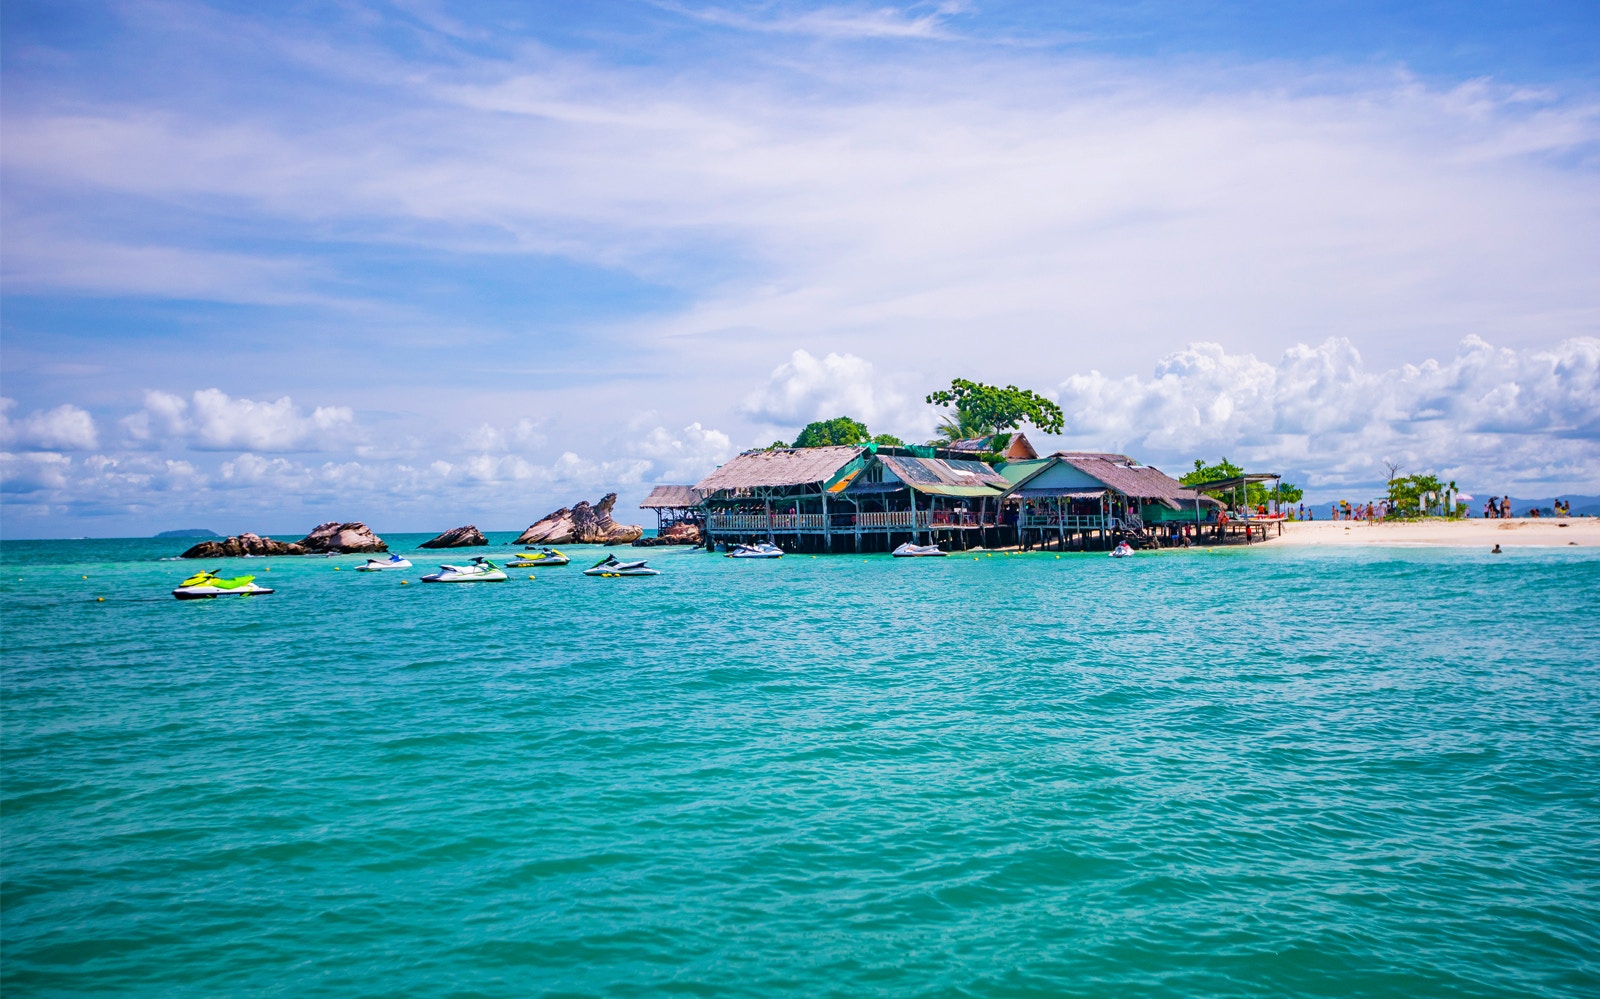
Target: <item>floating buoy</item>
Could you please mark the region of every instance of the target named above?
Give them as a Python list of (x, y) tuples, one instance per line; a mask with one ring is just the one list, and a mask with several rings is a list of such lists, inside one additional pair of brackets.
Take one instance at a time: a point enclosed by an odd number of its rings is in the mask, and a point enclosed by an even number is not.
[(340, 567), (336, 567), (338, 566), (334, 567), (334, 571), (340, 571)]
[(86, 580), (88, 577), (87, 575), (83, 575), (81, 578)]
[(98, 597), (96, 602), (104, 602), (104, 598), (102, 597)]
[(404, 580), (400, 580), (400, 585), (408, 585), (408, 582)]

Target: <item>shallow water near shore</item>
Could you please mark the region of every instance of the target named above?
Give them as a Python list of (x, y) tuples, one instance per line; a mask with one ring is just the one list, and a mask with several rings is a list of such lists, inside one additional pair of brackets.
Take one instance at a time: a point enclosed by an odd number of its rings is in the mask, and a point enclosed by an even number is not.
[[(843, 556), (741, 562), (676, 548), (643, 551), (662, 577), (594, 580), (579, 573), (605, 551), (575, 547), (572, 567), (514, 571), (506, 584), (419, 585), (421, 574), (476, 552), (418, 553), (418, 535), (388, 539), (417, 566), (406, 573), (355, 573), (360, 556), (170, 562), (187, 540), (8, 542), (0, 550), (4, 644), (0, 804), (5, 994), (407, 996), (1128, 996), (1594, 996), (1600, 988), (1600, 552), (1575, 550), (1262, 549), (1144, 554), (1132, 559), (1041, 553), (914, 560)], [(178, 603), (169, 590), (196, 566), (255, 574), (275, 595)]]

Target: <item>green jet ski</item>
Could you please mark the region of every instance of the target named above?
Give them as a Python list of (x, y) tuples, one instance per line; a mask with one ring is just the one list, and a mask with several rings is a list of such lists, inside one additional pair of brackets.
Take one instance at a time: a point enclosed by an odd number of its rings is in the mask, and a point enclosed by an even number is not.
[(570, 559), (565, 554), (550, 548), (542, 548), (530, 554), (517, 556), (515, 560), (506, 563), (510, 567), (563, 566), (569, 564)]
[(254, 584), (254, 576), (241, 576), (225, 579), (210, 571), (203, 571), (186, 579), (172, 593), (178, 599), (207, 599), (227, 595), (248, 595), (271, 594), (274, 590)]

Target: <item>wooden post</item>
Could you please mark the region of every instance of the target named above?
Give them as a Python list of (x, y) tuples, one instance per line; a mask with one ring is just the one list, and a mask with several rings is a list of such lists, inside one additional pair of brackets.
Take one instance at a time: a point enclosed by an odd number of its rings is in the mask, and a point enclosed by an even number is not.
[(764, 505), (766, 518), (767, 536), (767, 542), (775, 544), (775, 538), (771, 522), (772, 510), (770, 498), (770, 494), (767, 494), (764, 499)]
[(831, 543), (832, 539), (830, 515), (828, 508), (826, 483), (824, 483), (821, 494), (824, 542), (825, 552), (832, 553)]

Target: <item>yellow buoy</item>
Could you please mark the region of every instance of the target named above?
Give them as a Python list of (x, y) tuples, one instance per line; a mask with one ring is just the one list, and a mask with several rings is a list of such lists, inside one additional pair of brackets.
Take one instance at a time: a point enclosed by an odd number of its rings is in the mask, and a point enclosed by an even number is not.
[(340, 567), (334, 567), (334, 571), (340, 571)]
[(83, 575), (81, 578), (86, 580), (88, 578), (87, 575)]
[(96, 602), (104, 602), (104, 598), (102, 597), (98, 597)]
[(408, 582), (404, 580), (401, 580), (401, 585), (408, 585)]

